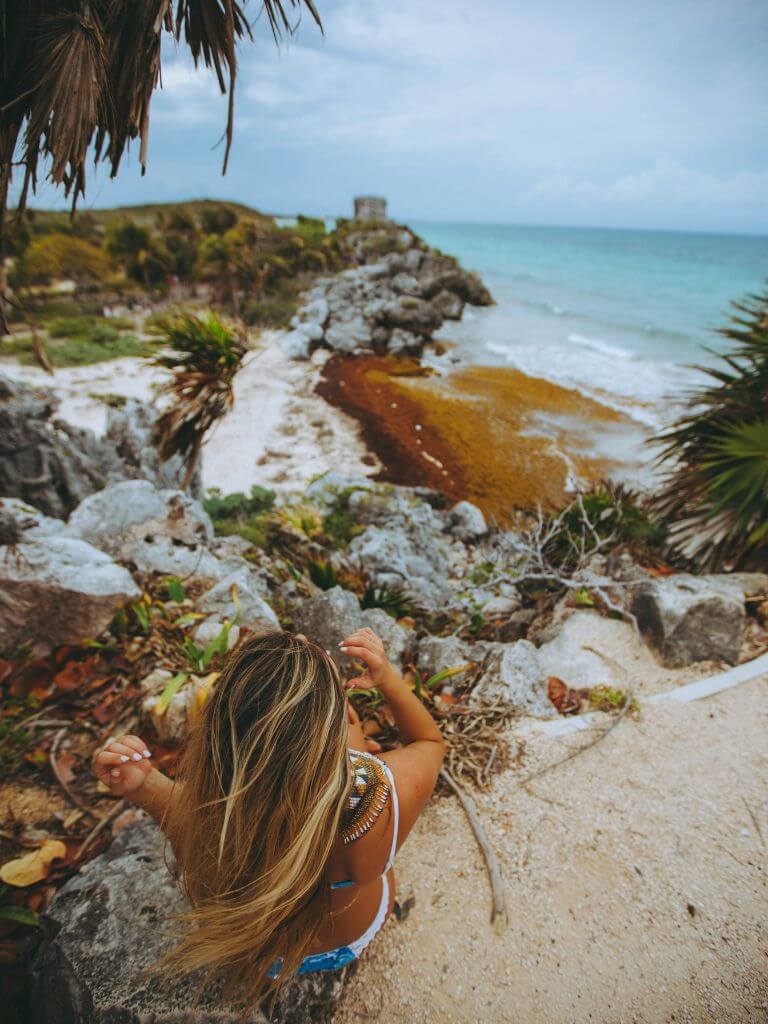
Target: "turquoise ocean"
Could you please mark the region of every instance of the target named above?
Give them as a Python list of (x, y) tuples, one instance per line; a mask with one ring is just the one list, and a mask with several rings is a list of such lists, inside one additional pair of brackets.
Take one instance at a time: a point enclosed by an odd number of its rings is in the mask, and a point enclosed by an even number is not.
[(724, 352), (729, 344), (714, 331), (729, 318), (731, 301), (768, 288), (768, 237), (632, 230), (416, 222), (412, 225), (427, 242), (457, 257), (465, 267), (479, 271), (498, 304), (486, 310), (468, 310), (461, 322), (446, 326), (439, 334), (454, 344), (452, 359), (467, 363), (508, 366), (586, 391), (614, 404), (651, 427), (668, 419), (698, 375), (687, 364), (713, 362), (707, 348)]

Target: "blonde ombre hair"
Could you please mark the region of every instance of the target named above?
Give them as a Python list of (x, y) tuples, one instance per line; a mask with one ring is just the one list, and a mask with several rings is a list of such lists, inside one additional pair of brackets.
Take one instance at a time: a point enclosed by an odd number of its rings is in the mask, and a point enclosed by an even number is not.
[[(203, 985), (217, 976), (225, 977), (225, 994), (250, 1008), (271, 992), (275, 994), (294, 975), (329, 909), (329, 892), (324, 875), (349, 793), (348, 724), (344, 693), (333, 662), (319, 646), (283, 631), (247, 640), (234, 651), (200, 717), (181, 760), (178, 776), (182, 784), (168, 824), (183, 891), (193, 908), (182, 919), (193, 926), (161, 964), (184, 973), (203, 969)], [(282, 958), (281, 977), (271, 980), (267, 974), (278, 956)]]

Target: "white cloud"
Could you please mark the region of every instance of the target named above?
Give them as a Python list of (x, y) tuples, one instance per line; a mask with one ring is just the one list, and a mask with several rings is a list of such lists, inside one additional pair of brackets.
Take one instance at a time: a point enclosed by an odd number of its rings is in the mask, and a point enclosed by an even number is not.
[(544, 179), (533, 186), (523, 198), (535, 201), (574, 201), (580, 204), (677, 206), (725, 206), (768, 207), (768, 172), (740, 172), (722, 177), (687, 167), (672, 159), (660, 158), (651, 169), (625, 175), (605, 184), (590, 180), (576, 180), (564, 174), (557, 174)]

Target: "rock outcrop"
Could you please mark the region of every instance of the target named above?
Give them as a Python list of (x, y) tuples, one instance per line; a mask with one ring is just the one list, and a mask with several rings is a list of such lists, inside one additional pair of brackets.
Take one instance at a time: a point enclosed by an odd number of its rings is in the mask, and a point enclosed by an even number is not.
[[(225, 1005), (215, 987), (204, 994), (199, 1005), (194, 1005), (195, 979), (178, 982), (165, 975), (143, 976), (173, 944), (174, 923), (171, 918), (185, 909), (184, 901), (164, 862), (162, 837), (156, 824), (146, 819), (124, 827), (107, 852), (90, 862), (58, 892), (45, 918), (45, 938), (32, 963), (30, 1024), (175, 1024), (265, 1024), (270, 1018), (260, 1010), (243, 1017), (238, 1007)], [(307, 975), (294, 983), (274, 1019), (285, 1024), (300, 1024), (315, 1019), (320, 1010), (327, 1013), (342, 990), (344, 970)]]
[(745, 627), (744, 591), (737, 583), (722, 577), (681, 575), (649, 580), (640, 584), (633, 592), (632, 610), (644, 635), (656, 650), (664, 663), (673, 667), (685, 666), (697, 661), (710, 660), (734, 663), (738, 660)]
[(392, 224), (380, 224), (372, 228), (355, 230), (347, 236), (346, 243), (354, 258), (360, 265), (316, 282), (306, 294), (304, 304), (292, 323), (293, 330), (283, 341), (283, 348), (295, 358), (306, 358), (318, 344), (345, 353), (364, 351), (417, 354), (446, 319), (460, 319), (465, 303), (480, 306), (490, 305), (493, 300), (478, 275), (462, 269), (454, 259), (430, 249), (408, 229)]
[(418, 662), (421, 672), (435, 673), (469, 663), (476, 663), (483, 669), (471, 692), (469, 701), (472, 706), (497, 705), (539, 718), (553, 718), (557, 714), (547, 694), (547, 675), (534, 645), (526, 640), (509, 643), (483, 641), (471, 643), (452, 637), (443, 638), (429, 637), (419, 643)]
[(71, 532), (116, 558), (135, 565), (140, 571), (167, 573), (216, 579), (223, 575), (219, 561), (208, 549), (213, 537), (213, 525), (201, 504), (181, 490), (159, 490), (147, 480), (129, 480), (112, 485), (84, 500), (73, 513), (68, 524)]
[[(155, 411), (135, 400), (128, 401), (124, 407), (108, 409), (106, 434), (102, 440), (90, 431), (75, 427), (56, 417), (59, 403), (52, 390), (28, 386), (0, 376), (0, 495), (22, 499), (48, 515), (64, 518), (86, 497), (112, 483), (129, 478), (144, 478), (161, 487), (179, 487), (186, 471), (178, 456), (161, 464), (151, 440)], [(199, 469), (190, 483), (191, 493), (198, 495), (201, 489)]]
[(304, 633), (326, 650), (340, 666), (345, 660), (338, 648), (339, 642), (357, 629), (369, 627), (381, 637), (391, 661), (396, 665), (400, 664), (402, 657), (412, 640), (411, 632), (399, 624), (380, 608), (362, 609), (356, 595), (338, 586), (300, 603), (294, 615), (296, 630)]
[(78, 644), (98, 636), (110, 623), (116, 611), (126, 602), (140, 597), (141, 593), (128, 572), (105, 554), (84, 541), (58, 533), (39, 533), (36, 526), (21, 543), (0, 548), (0, 653), (11, 653), (23, 643), (29, 642), (47, 645)]

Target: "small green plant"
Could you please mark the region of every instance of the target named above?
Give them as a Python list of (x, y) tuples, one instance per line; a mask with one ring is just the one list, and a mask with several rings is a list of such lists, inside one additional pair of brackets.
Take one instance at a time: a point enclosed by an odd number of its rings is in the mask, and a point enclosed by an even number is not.
[(419, 612), (418, 606), (408, 594), (405, 588), (401, 586), (379, 587), (368, 585), (361, 598), (361, 608), (366, 609), (379, 608), (383, 610), (389, 615), (396, 619), (416, 616)]
[(625, 544), (642, 553), (662, 551), (666, 542), (667, 530), (653, 516), (646, 501), (636, 493), (620, 484), (604, 482), (581, 494), (560, 512), (548, 518), (545, 528), (550, 532), (543, 551), (552, 565), (565, 569), (571, 569), (588, 553), (609, 542), (614, 546)]
[(206, 671), (215, 657), (227, 654), (231, 627), (229, 623), (225, 623), (220, 630), (203, 649), (189, 637), (185, 637), (181, 645), (181, 649), (195, 671), (200, 672)]
[(420, 698), (427, 692), (431, 691), (439, 685), (447, 680), (463, 674), (472, 667), (472, 663), (466, 663), (439, 671), (425, 679), (419, 669), (414, 666), (412, 670), (414, 685), (414, 694)]
[(315, 559), (310, 559), (307, 563), (307, 573), (314, 584), (323, 590), (329, 590), (340, 585), (340, 574), (330, 561)]
[[(590, 689), (588, 695), (591, 710), (609, 712), (623, 709), (626, 705), (630, 695), (624, 690), (606, 685), (600, 685)], [(635, 703), (633, 699), (631, 711), (635, 709)]]
[(169, 597), (173, 601), (180, 604), (185, 600), (185, 591), (182, 582), (178, 576), (171, 575), (165, 581)]
[(354, 488), (345, 488), (336, 495), (330, 509), (323, 518), (322, 529), (329, 546), (340, 549), (346, 549), (353, 538), (362, 528), (353, 521), (349, 505), (350, 497), (354, 492)]

